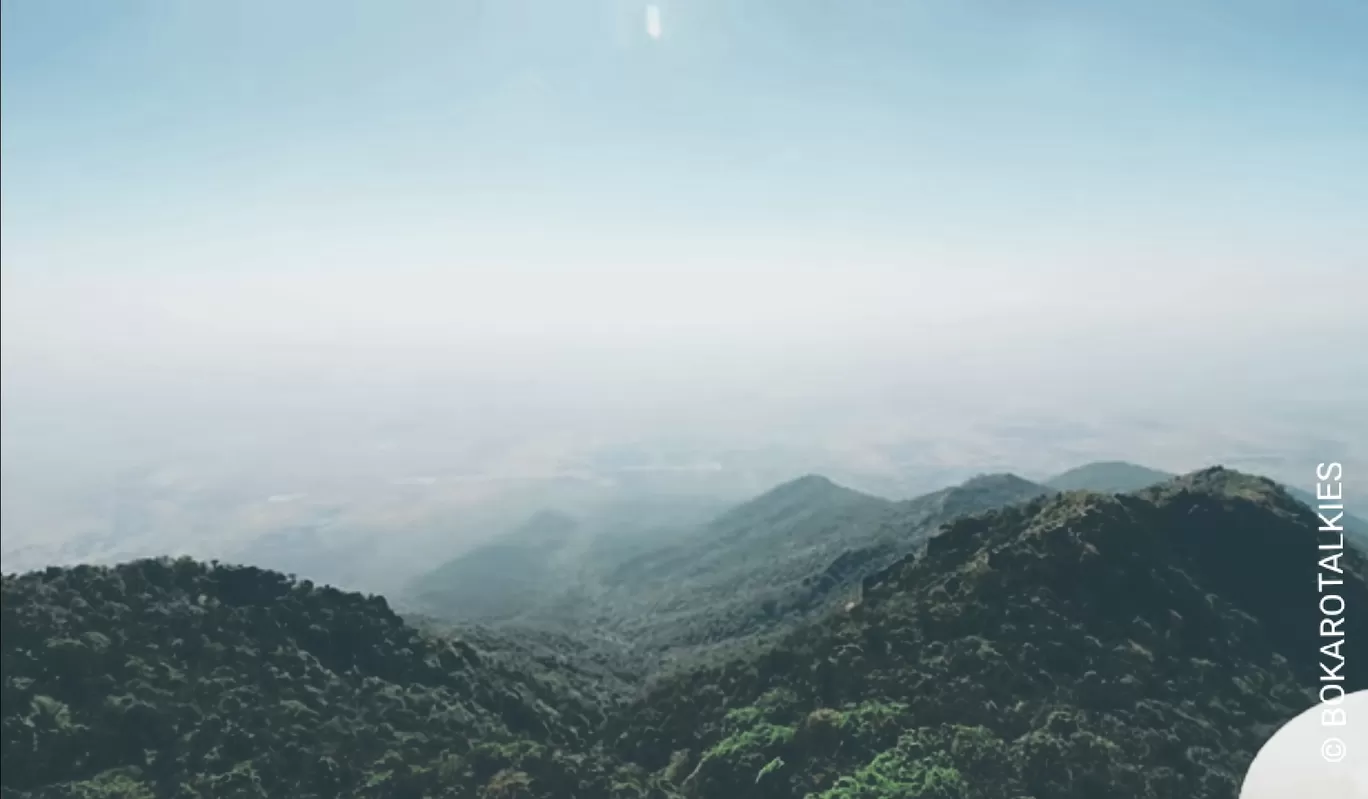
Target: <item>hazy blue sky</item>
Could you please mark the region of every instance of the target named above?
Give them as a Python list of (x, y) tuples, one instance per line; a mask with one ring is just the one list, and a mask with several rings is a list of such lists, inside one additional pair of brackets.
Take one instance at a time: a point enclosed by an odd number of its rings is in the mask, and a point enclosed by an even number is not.
[(939, 353), (989, 369), (1028, 350), (1106, 340), (1097, 352), (1138, 340), (1229, 355), (1304, 335), (1308, 353), (1316, 327), (1360, 330), (1368, 241), (1368, 127), (1368, 6), (1361, 2), (910, 0), (903, 2), (661, 2), (655, 38), (644, 2), (461, 2), (70, 2), (15, 0), (3, 4), (3, 192), (4, 348), (10, 398), (29, 385), (134, 385), (232, 375), (242, 389), (263, 375), (392, 370), (552, 371), (604, 358), (618, 367), (671, 357), (672, 373), (706, 379), (708, 367), (752, 377), (796, 351), (848, 362), (875, 352)]
[[(623, 447), (672, 462), (727, 461), (727, 491), (815, 470), (925, 488), (991, 467), (1041, 474), (1099, 457), (1126, 457), (1177, 470), (1229, 459), (1310, 487), (1311, 465), (1368, 442), (1368, 315), (1368, 5), (1360, 0), (753, 0), (628, 1), (4, 0), (0, 73), (0, 278), (5, 551), (38, 563), (103, 554), (222, 550), (225, 543), (293, 524), (266, 496), (311, 491), (339, 498), (362, 534), (454, 536), (445, 519), (472, 488), (435, 483), (420, 502), (388, 481), (415, 474), (553, 474)], [(428, 550), (385, 546), (420, 561)]]

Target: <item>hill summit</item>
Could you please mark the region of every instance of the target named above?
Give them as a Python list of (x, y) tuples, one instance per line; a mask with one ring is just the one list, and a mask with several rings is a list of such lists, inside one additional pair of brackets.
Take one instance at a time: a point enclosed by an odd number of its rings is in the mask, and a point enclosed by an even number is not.
[[(138, 561), (112, 568), (84, 566), (3, 577), (3, 747), (0, 772), (5, 797), (203, 797), (465, 797), (492, 780), (514, 749), (524, 757), (546, 757), (588, 739), (603, 718), (593, 704), (530, 677), (463, 642), (421, 635), (392, 612), (383, 598), (344, 592), (251, 567), (212, 566), (184, 559)], [(566, 778), (596, 795), (610, 795), (614, 766), (579, 760), (585, 774)]]
[[(1270, 481), (1216, 468), (1187, 475), (1137, 495), (1063, 494), (952, 521), (924, 549), (866, 578), (860, 604), (792, 634), (761, 654), (663, 681), (613, 728), (620, 751), (650, 768), (672, 768), (682, 793), (700, 798), (751, 795), (837, 799), (937, 796), (983, 799), (1008, 796), (1234, 799), (1244, 769), (1275, 728), (1316, 702), (1322, 658), (1318, 613), (1316, 520), (1300, 503)], [(1368, 607), (1368, 571), (1360, 554), (1346, 549), (1339, 558), (1345, 603)], [(1368, 629), (1353, 619), (1340, 653), (1350, 663), (1368, 663)], [(1368, 686), (1362, 665), (1345, 680), (1346, 691)]]
[(1099, 461), (1076, 467), (1047, 480), (1045, 485), (1061, 491), (1086, 490), (1110, 493), (1128, 493), (1142, 490), (1173, 479), (1176, 475), (1123, 461)]
[[(995, 799), (999, 797), (1235, 799), (1244, 768), (1276, 728), (1315, 703), (1324, 673), (1339, 674), (1346, 692), (1368, 687), (1368, 627), (1362, 614), (1347, 613), (1338, 644), (1322, 641), (1319, 578), (1332, 573), (1345, 607), (1368, 607), (1368, 563), (1355, 549), (1322, 550), (1316, 516), (1275, 482), (1214, 467), (1133, 494), (1053, 493), (947, 521), (916, 551), (863, 574), (858, 600), (808, 617), (705, 664), (660, 673), (629, 702), (586, 688), (596, 672), (546, 646), (496, 652), (499, 636), (470, 641), (421, 633), (394, 614), (382, 598), (342, 592), (259, 569), (162, 560), (45, 571), (3, 578), (3, 700), (0, 788), (17, 799), (276, 797), (615, 799)], [(838, 514), (820, 516), (816, 534), (848, 523)]]

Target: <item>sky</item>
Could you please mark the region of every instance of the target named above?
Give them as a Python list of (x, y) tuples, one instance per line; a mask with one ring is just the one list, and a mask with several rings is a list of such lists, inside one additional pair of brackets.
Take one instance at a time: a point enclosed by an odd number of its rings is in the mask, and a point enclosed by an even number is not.
[[(293, 540), (302, 560), (335, 562), (330, 579), (370, 569), (391, 579), (494, 532), (483, 512), (530, 513), (564, 486), (522, 493), (517, 479), (620, 461), (728, 465), (722, 473), (658, 477), (662, 485), (734, 495), (816, 470), (874, 491), (925, 491), (991, 468), (1040, 477), (1097, 458), (1125, 458), (1176, 471), (1225, 461), (1309, 487), (1315, 461), (1348, 459), (1346, 484), (1367, 491), (1361, 448), (1368, 439), (1368, 316), (1362, 313), (1368, 267), (1368, 6), (1361, 2), (1012, 0), (867, 2), (796, 0), (449, 0), (234, 2), (7, 0), (0, 7), (0, 440), (5, 567), (173, 552), (259, 559)], [(289, 537), (318, 524), (339, 525), (327, 540)]]
[(564, 0), (189, 3), (16, 0), (3, 4), (3, 253), (3, 347), (7, 426), (38, 413), (92, 417), (91, 405), (160, 414), (190, 405), (316, 408), (319, 401), (408, 402), (440, 383), (449, 394), (587, 407), (880, 392), (889, 375), (930, 375), (967, 393), (1029, 387), (1129, 380), (1126, 396), (1196, 380), (1209, 399), (1234, 384), (1242, 394), (1307, 394), (1316, 381), (1364, 393), (1364, 356), (1349, 344), (1362, 332), (1368, 250), (1368, 5), (1350, 2), (1054, 2), (927, 0), (887, 3)]

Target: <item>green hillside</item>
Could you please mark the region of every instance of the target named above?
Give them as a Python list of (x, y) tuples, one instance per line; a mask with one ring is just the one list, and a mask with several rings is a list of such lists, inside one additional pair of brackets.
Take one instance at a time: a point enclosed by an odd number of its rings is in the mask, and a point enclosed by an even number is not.
[[(1129, 493), (1146, 489), (1175, 478), (1171, 474), (1130, 463), (1118, 461), (1090, 463), (1070, 470), (1046, 481), (1046, 485), (1061, 491), (1084, 490), (1108, 493)], [(1347, 537), (1355, 542), (1362, 551), (1368, 552), (1368, 521), (1354, 514), (1346, 513), (1341, 521)], [(1311, 492), (1297, 487), (1282, 485), (1283, 489), (1293, 498), (1311, 508), (1316, 508), (1319, 502)]]
[[(1011, 475), (988, 475), (908, 501), (895, 502), (847, 489), (822, 476), (810, 475), (783, 484), (691, 530), (652, 538), (655, 544), (627, 548), (624, 539), (599, 536), (578, 550), (580, 557), (555, 568), (545, 566), (563, 550), (549, 545), (516, 548), (509, 539), (455, 560), (420, 581), (428, 607), (436, 617), (462, 621), (490, 619), (480, 611), (495, 601), (521, 606), (517, 626), (554, 630), (596, 631), (604, 641), (631, 641), (635, 650), (686, 657), (721, 646), (754, 646), (757, 637), (772, 634), (845, 600), (866, 575), (917, 549), (941, 523), (963, 514), (1003, 506), (1046, 493), (1046, 488)], [(536, 575), (539, 584), (525, 587), (525, 576), (500, 583), (489, 557), (493, 552), (512, 565), (514, 550), (525, 575)]]
[(654, 648), (714, 647), (720, 644), (751, 644), (755, 636), (770, 635), (849, 599), (862, 577), (919, 548), (940, 524), (962, 514), (999, 507), (1045, 493), (1042, 487), (1010, 475), (990, 475), (908, 501), (892, 502), (842, 488), (821, 477), (809, 477), (786, 484), (732, 511), (674, 549), (652, 553), (624, 566), (601, 601), (612, 626), (626, 637)]
[(403, 598), (424, 612), (451, 621), (494, 623), (516, 620), (542, 609), (555, 615), (574, 611), (565, 604), (583, 586), (641, 553), (666, 547), (721, 511), (717, 500), (688, 496), (645, 496), (577, 510), (574, 514), (553, 510), (540, 511), (519, 525), (415, 578)]
[(528, 777), (503, 769), (514, 761), (538, 760), (554, 778), (591, 795), (610, 796), (617, 786), (643, 785), (642, 778), (590, 753), (569, 758), (555, 752), (586, 752), (603, 718), (600, 708), (457, 640), (426, 637), (399, 619), (382, 598), (342, 592), (255, 568), (211, 566), (185, 559), (140, 561), (113, 568), (77, 567), (3, 578), (3, 796), (231, 799), (238, 797), (425, 797), (516, 796), (488, 786), (512, 786)]
[(1083, 465), (1069, 470), (1045, 481), (1045, 485), (1061, 491), (1085, 490), (1106, 493), (1128, 493), (1145, 489), (1172, 479), (1176, 475), (1123, 461), (1102, 461)]
[(493, 621), (516, 617), (571, 585), (570, 561), (577, 557), (578, 521), (566, 514), (548, 511), (535, 515), (521, 526), (442, 565), (422, 578), (415, 593), (425, 605), (461, 607), (463, 618), (478, 621)]
[[(740, 639), (746, 647), (659, 672), (640, 688), (580, 633), (416, 627), (397, 616), (383, 598), (343, 592), (260, 569), (163, 560), (50, 570), (3, 578), (0, 788), (7, 799), (313, 798), (646, 799), (1057, 799), (1236, 799), (1237, 782), (1257, 748), (1280, 724), (1312, 704), (1321, 669), (1315, 524), (1305, 507), (1271, 481), (1217, 468), (1195, 473), (1135, 494), (1062, 493), (951, 519), (914, 554), (846, 569), (859, 599)], [(1037, 487), (1016, 478), (992, 475), (910, 503), (873, 503), (822, 481), (802, 480), (718, 520), (713, 533), (763, 541), (771, 528), (799, 534), (798, 519), (827, 520), (867, 508), (923, 519)], [(1368, 622), (1352, 613), (1345, 625), (1346, 691), (1367, 687)], [(1347, 607), (1368, 607), (1368, 563), (1352, 550), (1337, 560)]]
[[(610, 723), (611, 736), (624, 756), (667, 775), (686, 797), (821, 797), (825, 799), (1055, 797), (1181, 797), (1235, 799), (1239, 777), (1259, 746), (1277, 726), (1312, 704), (1317, 683), (1316, 550), (1305, 510), (1269, 481), (1212, 469), (1137, 495), (1067, 494), (956, 521), (931, 541), (924, 557), (904, 559), (866, 580), (860, 605), (796, 632), (754, 657), (669, 678)], [(1345, 594), (1350, 606), (1368, 603), (1368, 574), (1362, 557), (1350, 556)], [(1368, 658), (1368, 628), (1354, 620), (1345, 654), (1351, 664)], [(1361, 666), (1345, 688), (1368, 686)]]

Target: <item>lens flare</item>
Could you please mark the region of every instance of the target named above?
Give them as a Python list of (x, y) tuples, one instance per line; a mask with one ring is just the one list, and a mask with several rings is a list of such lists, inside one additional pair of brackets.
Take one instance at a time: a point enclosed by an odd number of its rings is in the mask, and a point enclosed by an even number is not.
[(649, 5), (646, 9), (645, 25), (647, 35), (653, 39), (659, 39), (662, 34), (662, 29), (660, 9), (658, 5)]

